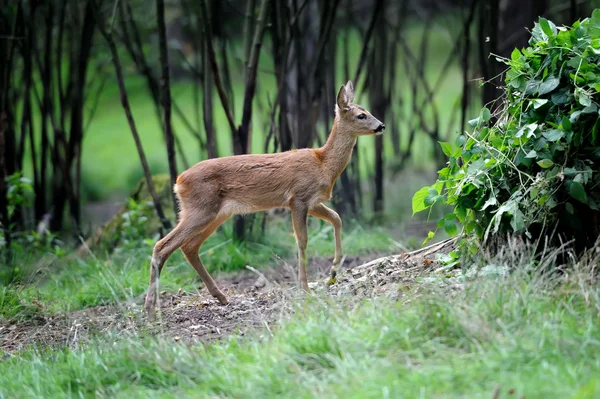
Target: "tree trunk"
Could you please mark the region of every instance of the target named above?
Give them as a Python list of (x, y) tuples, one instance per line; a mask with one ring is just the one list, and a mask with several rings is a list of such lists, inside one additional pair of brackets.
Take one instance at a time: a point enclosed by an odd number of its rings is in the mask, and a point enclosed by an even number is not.
[[(6, 94), (9, 83), (6, 79), (8, 75), (9, 62), (7, 40), (0, 40), (0, 226), (4, 238), (6, 249), (4, 253), (5, 256), (3, 260), (7, 267), (12, 266), (12, 251), (11, 234), (9, 226), (6, 179), (7, 178), (6, 159), (5, 155), (9, 150), (6, 145), (7, 119), (6, 106), (7, 108)], [(0, 26), (0, 35), (7, 35), (11, 33), (5, 28)]]
[[(247, 154), (251, 143), (249, 142), (252, 117), (252, 107), (256, 89), (256, 81), (259, 57), (265, 31), (270, 0), (262, 0), (254, 34), (246, 71), (246, 78), (244, 94), (244, 100), (242, 116), (242, 121), (234, 138), (234, 152), (236, 155), (243, 154)], [(245, 236), (245, 225), (243, 217), (237, 214), (234, 218), (234, 237), (238, 240), (243, 240)]]
[[(165, 21), (165, 11), (164, 0), (156, 0), (156, 5), (158, 24), (159, 45), (160, 49), (161, 79), (161, 84), (160, 91), (161, 101), (164, 113), (163, 118), (163, 128), (166, 142), (169, 170), (171, 181), (171, 186), (174, 187), (177, 177), (176, 157), (175, 153), (174, 140), (171, 121), (171, 96), (170, 87), (169, 64), (167, 43)], [(178, 214), (178, 205), (177, 198), (173, 190), (173, 204), (176, 218)]]
[[(384, 0), (379, 0), (378, 6), (382, 12), (377, 13), (377, 26), (375, 34), (376, 39), (374, 45), (370, 75), (371, 83), (369, 86), (369, 99), (371, 103), (371, 110), (375, 117), (385, 122), (385, 115), (388, 104), (386, 97), (387, 92), (384, 81), (388, 64), (387, 60), (388, 54), (387, 36), (385, 20), (385, 4)], [(375, 136), (375, 174), (374, 179), (375, 191), (373, 199), (373, 209), (375, 220), (381, 220), (383, 215), (384, 203), (384, 195), (383, 191), (384, 181), (384, 147), (383, 136)]]
[(206, 44), (203, 40), (202, 45), (202, 68), (204, 77), (203, 82), (203, 120), (206, 138), (208, 158), (218, 158), (218, 149), (214, 126), (213, 118), (214, 114), (213, 109), (213, 75), (208, 60), (208, 49)]

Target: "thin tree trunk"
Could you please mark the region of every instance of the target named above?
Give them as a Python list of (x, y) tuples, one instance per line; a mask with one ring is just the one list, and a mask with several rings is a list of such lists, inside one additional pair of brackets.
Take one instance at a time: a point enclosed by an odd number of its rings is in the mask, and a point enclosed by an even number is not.
[[(385, 7), (384, 0), (380, 0), (382, 12), (378, 13), (375, 35), (375, 41), (370, 64), (369, 73), (370, 77), (369, 96), (372, 111), (376, 117), (384, 121), (387, 107), (389, 103), (386, 97), (387, 93), (385, 85), (385, 77), (387, 70), (387, 59), (388, 55), (387, 36), (385, 21)], [(375, 166), (373, 208), (374, 216), (376, 220), (381, 220), (384, 207), (383, 199), (384, 174), (383, 163), (384, 149), (383, 136), (377, 136), (375, 139), (374, 158), (375, 156)]]
[(214, 82), (224, 111), (226, 115), (227, 119), (232, 135), (235, 136), (237, 130), (235, 126), (232, 110), (228, 101), (227, 95), (223, 86), (216, 58), (213, 42), (210, 20), (207, 7), (206, 0), (200, 0), (200, 7), (204, 37), (207, 46), (208, 58), (213, 75)]
[[(166, 141), (170, 178), (172, 187), (175, 185), (178, 173), (177, 172), (174, 139), (171, 121), (171, 96), (170, 87), (169, 64), (165, 20), (165, 9), (164, 0), (156, 0), (156, 5), (158, 24), (159, 45), (160, 49), (161, 79), (161, 84), (160, 91), (161, 101), (164, 113), (163, 118), (163, 128)], [(178, 215), (178, 207), (176, 193), (172, 191), (174, 211), (176, 216)]]
[(270, 0), (263, 0), (261, 4), (257, 25), (253, 40), (251, 52), (247, 67), (247, 75), (245, 87), (242, 121), (238, 131), (238, 154), (244, 154), (248, 152), (249, 142), (248, 143), (249, 132), (252, 116), (252, 106), (256, 88), (256, 83), (257, 69), (263, 37), (265, 32), (268, 7)]
[(463, 63), (462, 67), (463, 77), (463, 86), (461, 106), (461, 131), (465, 128), (467, 113), (467, 108), (469, 104), (470, 93), (469, 88), (469, 72), (471, 53), (471, 40), (470, 36), (471, 28), (477, 3), (477, 0), (472, 0), (468, 16), (465, 22), (464, 29), (464, 48), (462, 57)]
[[(258, 62), (267, 20), (267, 13), (270, 0), (263, 0), (261, 4), (256, 28), (254, 33), (251, 51), (247, 66), (242, 121), (234, 140), (234, 154), (244, 154), (248, 153), (252, 115), (252, 106), (256, 88), (256, 79)], [(237, 214), (234, 218), (234, 237), (238, 240), (243, 240), (245, 235), (245, 225), (243, 217)]]
[(48, 121), (52, 114), (51, 98), (52, 92), (52, 48), (53, 12), (54, 11), (53, 4), (49, 2), (46, 12), (46, 34), (44, 48), (44, 63), (40, 67), (44, 89), (41, 109), (42, 117), (41, 136), (42, 134), (41, 145), (41, 166), (40, 164), (41, 181), (40, 192), (36, 193), (36, 198), (39, 198), (40, 213), (44, 215), (47, 211), (47, 206), (46, 193), (47, 187), (46, 183), (49, 147), (48, 132)]
[[(4, 252), (4, 262), (7, 267), (12, 267), (12, 251), (11, 234), (9, 226), (9, 221), (7, 197), (6, 177), (7, 179), (6, 159), (5, 155), (8, 151), (5, 138), (7, 129), (7, 114), (6, 109), (7, 105), (5, 93), (7, 92), (9, 82), (5, 79), (8, 74), (3, 68), (10, 68), (10, 64), (7, 57), (8, 49), (6, 45), (7, 41), (0, 40), (0, 226), (2, 230), (6, 248)], [(8, 29), (0, 28), (0, 35), (9, 34)]]
[(213, 78), (211, 69), (208, 60), (208, 45), (203, 41), (202, 48), (203, 55), (202, 60), (202, 66), (204, 78), (203, 83), (203, 99), (203, 120), (206, 137), (208, 158), (214, 158), (218, 157), (218, 152), (213, 120)]
[(359, 81), (364, 65), (367, 59), (368, 53), (368, 49), (373, 32), (375, 28), (375, 25), (380, 13), (383, 8), (383, 0), (376, 0), (376, 2), (371, 20), (370, 21), (363, 43), (360, 56), (355, 75), (354, 80), (354, 84), (357, 88)]
[(245, 18), (244, 31), (244, 37), (246, 38), (244, 50), (245, 73), (247, 73), (249, 64), (252, 47), (252, 43), (251, 39), (254, 31), (254, 18), (255, 0), (247, 0), (247, 5)]

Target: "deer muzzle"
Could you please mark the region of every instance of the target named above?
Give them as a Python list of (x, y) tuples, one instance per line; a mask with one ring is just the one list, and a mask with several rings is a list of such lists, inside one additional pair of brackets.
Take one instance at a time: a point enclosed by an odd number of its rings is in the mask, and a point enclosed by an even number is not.
[(385, 129), (385, 125), (382, 123), (374, 130), (377, 135), (378, 135), (382, 134)]

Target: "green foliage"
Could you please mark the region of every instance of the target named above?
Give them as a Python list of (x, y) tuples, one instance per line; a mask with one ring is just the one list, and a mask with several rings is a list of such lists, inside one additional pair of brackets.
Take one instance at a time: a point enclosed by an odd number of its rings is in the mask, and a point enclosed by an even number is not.
[(114, 240), (120, 242), (119, 247), (115, 250), (122, 251), (144, 247), (152, 248), (157, 238), (158, 237), (148, 237), (148, 221), (153, 217), (154, 207), (153, 203), (149, 201), (137, 202), (131, 197), (127, 199), (126, 211), (117, 216), (121, 218), (119, 229), (114, 231)]
[(23, 176), (18, 172), (6, 178), (7, 186), (7, 195), (8, 211), (9, 217), (12, 217), (17, 209), (21, 207), (31, 207), (34, 195), (32, 183), (30, 179)]
[(488, 108), (483, 108), (478, 117), (468, 122), (474, 129), (459, 136), (453, 143), (440, 143), (443, 151), (448, 157), (447, 166), (440, 170), (436, 185), (418, 190), (413, 199), (413, 213), (429, 209), (437, 202), (452, 206), (452, 211), (438, 222), (438, 228), (443, 228), (450, 236), (457, 233), (456, 223), (461, 223), (463, 233), (483, 239), (495, 234), (520, 233), (529, 237), (559, 223), (560, 232), (589, 232), (590, 218), (600, 207), (600, 189), (598, 128), (600, 124), (598, 98), (600, 83), (600, 10), (595, 10), (591, 18), (576, 22), (571, 28), (557, 26), (542, 17), (535, 26), (527, 48), (513, 50), (510, 59), (497, 59), (507, 65), (504, 104), (493, 116)]

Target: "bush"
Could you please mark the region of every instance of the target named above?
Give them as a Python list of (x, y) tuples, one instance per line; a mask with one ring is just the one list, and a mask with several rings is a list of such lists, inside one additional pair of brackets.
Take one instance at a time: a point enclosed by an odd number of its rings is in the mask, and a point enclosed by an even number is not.
[(519, 233), (530, 238), (551, 232), (556, 227), (560, 234), (576, 238), (580, 246), (588, 246), (598, 237), (600, 193), (598, 129), (600, 124), (598, 101), (600, 86), (600, 10), (595, 10), (592, 17), (576, 23), (571, 27), (558, 27), (542, 17), (535, 25), (527, 48), (513, 50), (510, 59), (496, 58), (508, 66), (505, 77), (506, 86), (501, 106), (483, 109), (478, 118), (469, 121), (474, 131), (459, 136), (454, 143), (440, 143), (449, 160), (446, 167), (440, 170), (436, 184), (420, 189), (413, 198), (413, 213), (429, 208), (436, 203), (444, 203), (453, 207), (453, 211), (440, 220), (438, 227), (453, 235), (458, 233), (457, 222), (461, 224), (466, 235), (484, 240), (493, 235)]

